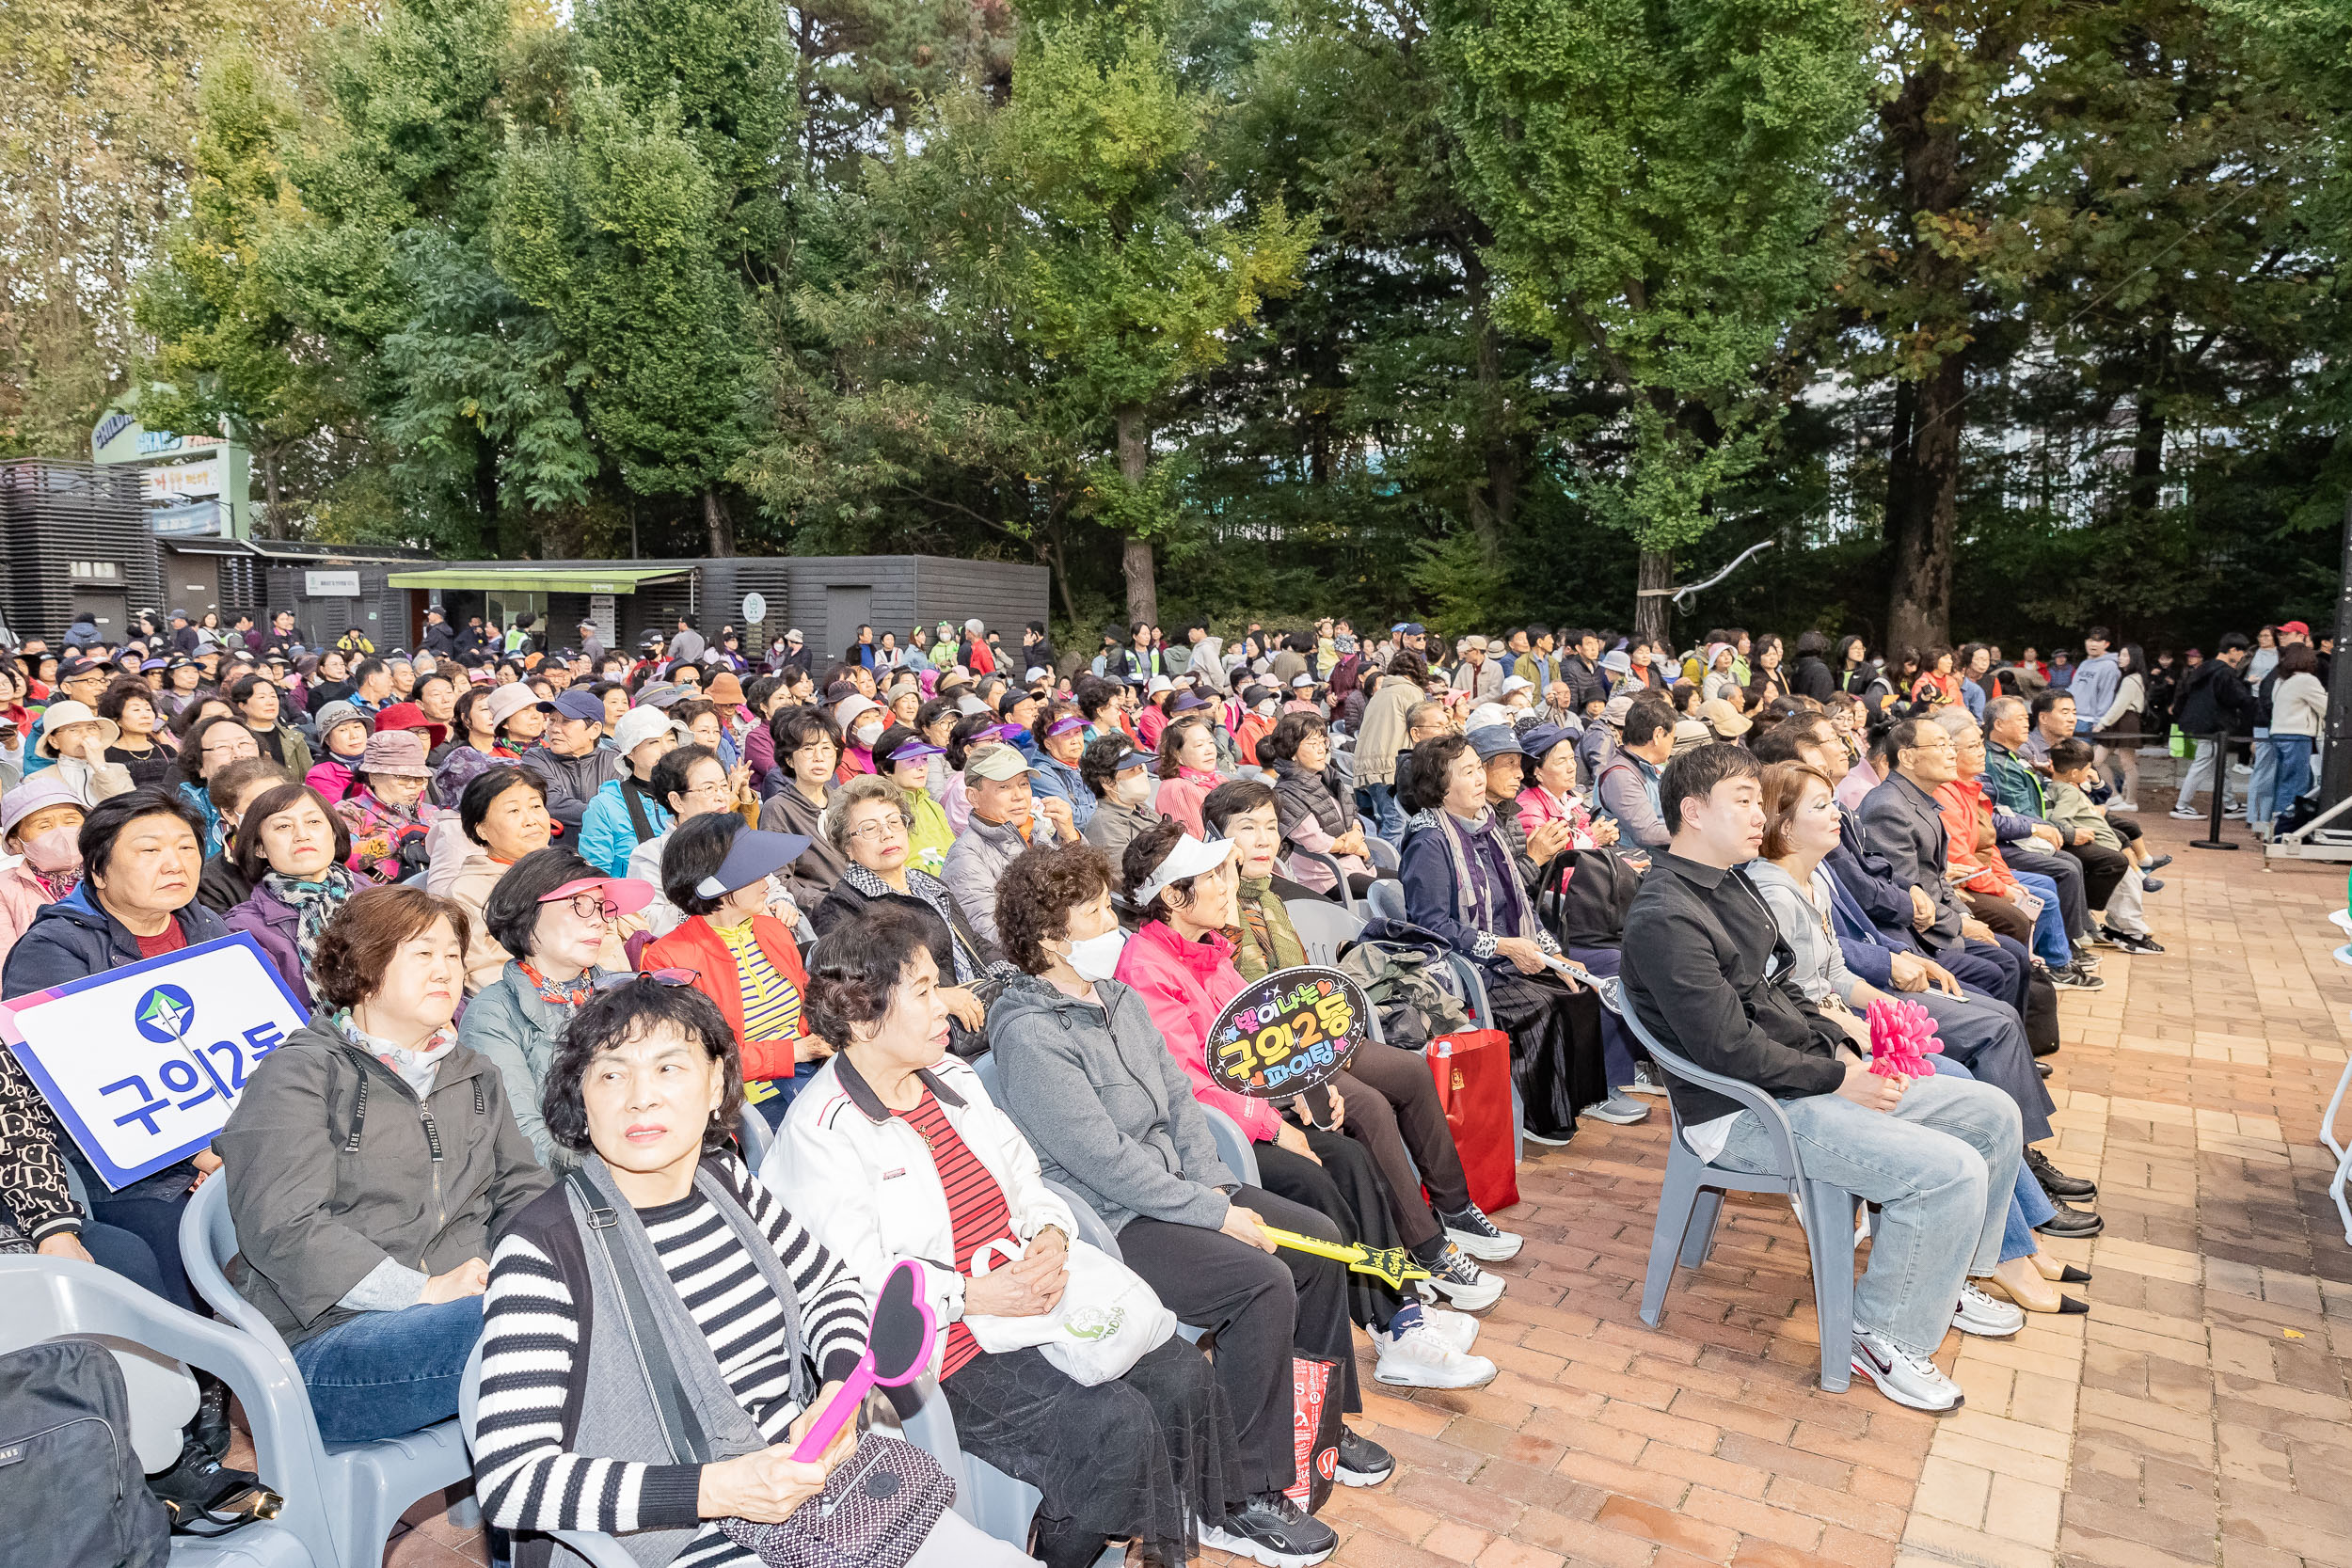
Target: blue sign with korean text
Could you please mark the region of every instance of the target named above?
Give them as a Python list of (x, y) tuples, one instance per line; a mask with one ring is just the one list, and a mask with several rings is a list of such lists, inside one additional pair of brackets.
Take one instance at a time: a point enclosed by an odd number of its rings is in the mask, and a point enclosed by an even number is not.
[(0, 1033), (83, 1153), (110, 1188), (118, 1191), (205, 1148), (219, 1132), (256, 1064), (307, 1019), (288, 987), (250, 935), (240, 933), (155, 959), (145, 960), (0, 1004)]

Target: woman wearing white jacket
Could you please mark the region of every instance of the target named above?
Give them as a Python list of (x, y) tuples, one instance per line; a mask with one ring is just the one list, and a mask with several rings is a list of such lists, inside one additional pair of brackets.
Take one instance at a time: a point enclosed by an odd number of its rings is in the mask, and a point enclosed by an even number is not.
[[(900, 1259), (923, 1259), (943, 1332), (932, 1362), (965, 1449), (1042, 1492), (1034, 1553), (1050, 1568), (1086, 1568), (1109, 1542), (1133, 1542), (1132, 1560), (1172, 1565), (1189, 1560), (1240, 1497), (1228, 1495), (1236, 1432), (1204, 1357), (1180, 1338), (1157, 1346), (1121, 1378), (1089, 1387), (1077, 1384), (1032, 1347), (994, 1354), (979, 1349), (965, 1318), (1035, 1316), (1055, 1308), (1067, 1283), (1068, 1244), (1077, 1227), (1069, 1206), (1043, 1183), (1033, 1149), (988, 1097), (972, 1069), (946, 1053), (948, 1017), (924, 928), (905, 911), (876, 903), (837, 927), (812, 951), (804, 1006), (808, 1023), (836, 1053), (797, 1097), (760, 1176), (871, 1291)], [(974, 1255), (991, 1241), (1018, 1241), (1026, 1256), (977, 1278), (969, 1276)]]

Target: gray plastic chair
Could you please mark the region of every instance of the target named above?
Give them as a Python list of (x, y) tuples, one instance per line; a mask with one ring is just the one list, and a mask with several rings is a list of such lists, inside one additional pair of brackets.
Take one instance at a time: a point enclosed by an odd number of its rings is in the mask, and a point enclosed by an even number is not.
[(971, 1068), (991, 1102), (1002, 1107), (1000, 1093), (1000, 1069), (994, 1059), (993, 1050), (970, 1059), (967, 1065)]
[(318, 1466), (317, 1442), (307, 1390), (274, 1350), (235, 1328), (182, 1310), (111, 1271), (81, 1260), (29, 1254), (0, 1257), (0, 1354), (68, 1335), (90, 1335), (123, 1340), (213, 1372), (229, 1384), (243, 1408), (257, 1449), (256, 1468), (263, 1482), (286, 1499), (278, 1518), (252, 1524), (215, 1542), (175, 1536), (169, 1560), (175, 1568), (341, 1568)]
[(1843, 1188), (1807, 1178), (1789, 1124), (1775, 1099), (1750, 1084), (1707, 1071), (1663, 1046), (1637, 1016), (1617, 980), (1603, 981), (1600, 995), (1669, 1077), (1722, 1093), (1764, 1122), (1775, 1169), (1763, 1175), (1733, 1170), (1708, 1163), (1688, 1144), (1679, 1109), (1668, 1095), (1673, 1134), (1644, 1289), (1641, 1318), (1648, 1326), (1657, 1327), (1676, 1263), (1692, 1269), (1708, 1258), (1726, 1191), (1783, 1194), (1795, 1200), (1808, 1243), (1820, 1342), (1820, 1385), (1825, 1391), (1839, 1392), (1850, 1387), (1854, 1267), (1853, 1219), (1856, 1196)]
[(1343, 907), (1320, 898), (1295, 898), (1285, 900), (1285, 910), (1311, 964), (1329, 966), (1336, 965), (1340, 949), (1359, 937), (1366, 923), (1352, 906)]
[(1348, 879), (1348, 872), (1337, 858), (1327, 853), (1296, 848), (1288, 851), (1290, 860), (1309, 862), (1321, 867), (1334, 879), (1334, 896), (1342, 909), (1352, 911), (1357, 908), (1357, 901)]
[(1369, 857), (1378, 876), (1383, 879), (1394, 879), (1401, 871), (1401, 859), (1397, 847), (1385, 839), (1368, 832), (1366, 837)]
[[(302, 1376), (278, 1330), (225, 1278), (225, 1265), (238, 1252), (223, 1176), (199, 1187), (184, 1208), (179, 1233), (183, 1265), (193, 1287), (218, 1316), (243, 1331), (277, 1359), (299, 1406), (299, 1432), (312, 1456), (319, 1496), (329, 1521), (333, 1550), (319, 1559), (349, 1568), (378, 1568), (392, 1528), (417, 1499), (470, 1480), (470, 1466), (455, 1418), (404, 1435), (365, 1443), (326, 1443), (320, 1436)], [(478, 1522), (478, 1510), (469, 1497), (451, 1506), (452, 1521), (468, 1525)]]
[(1198, 1107), (1206, 1118), (1221, 1160), (1246, 1185), (1256, 1186), (1260, 1184), (1260, 1172), (1248, 1137), (1229, 1115), (1214, 1106), (1201, 1104)]
[(746, 1104), (740, 1112), (739, 1131), (746, 1164), (755, 1176), (760, 1170), (775, 1136), (764, 1115), (755, 1107)]

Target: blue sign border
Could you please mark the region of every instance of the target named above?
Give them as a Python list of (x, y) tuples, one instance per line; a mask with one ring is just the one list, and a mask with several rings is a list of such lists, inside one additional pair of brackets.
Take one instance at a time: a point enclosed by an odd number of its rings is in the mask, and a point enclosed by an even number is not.
[(17, 1019), (44, 1004), (145, 973), (173, 967), (189, 958), (239, 946), (248, 951), (281, 992), (290, 1012), (307, 1021), (308, 1015), (272, 960), (250, 933), (237, 932), (172, 953), (125, 965), (0, 1003), (15, 1037), (10, 1048), (60, 1123), (64, 1125), (86, 1158), (114, 1192), (185, 1160), (210, 1145), (211, 1134), (125, 1170), (94, 1150), (103, 1146), (91, 1128), (80, 1118), (33, 1049), (25, 1043)]

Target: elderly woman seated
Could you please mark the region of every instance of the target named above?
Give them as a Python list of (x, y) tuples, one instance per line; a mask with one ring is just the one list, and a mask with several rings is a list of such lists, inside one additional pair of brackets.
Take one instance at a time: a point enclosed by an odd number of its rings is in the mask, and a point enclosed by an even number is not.
[(233, 1282), (285, 1337), (309, 1387), (322, 1436), (330, 1443), (368, 1441), (417, 1430), (456, 1414), (459, 1378), (480, 1332), (491, 1238), (549, 1182), (515, 1120), (498, 1069), (459, 1042), (453, 1022), (466, 971), (466, 919), (451, 901), (413, 888), (362, 890), (338, 911), (319, 942), (310, 974), (323, 1010), (257, 1064), (216, 1142), (239, 1246)]
[(790, 901), (784, 891), (789, 868), (803, 859), (808, 843), (799, 835), (751, 829), (732, 812), (689, 817), (670, 835), (663, 858), (664, 892), (688, 918), (672, 932), (646, 946), (640, 958), (647, 970), (677, 969), (719, 1006), (739, 1044), (741, 1073), (756, 1086), (752, 1102), (772, 1122), (779, 1122), (798, 1085), (813, 1076), (826, 1047), (808, 1032), (802, 1011), (807, 976), (790, 928), (773, 911)]
[(839, 787), (823, 822), (828, 836), (849, 868), (809, 918), (820, 938), (880, 903), (902, 908), (921, 927), (941, 980), (940, 995), (950, 1016), (950, 1050), (966, 1058), (985, 1049), (986, 1004), (977, 987), (1017, 974), (993, 942), (977, 932), (940, 879), (910, 863), (914, 813), (901, 789), (884, 776), (863, 775)]
[[(1841, 822), (1829, 778), (1803, 762), (1775, 762), (1763, 771), (1762, 805), (1767, 817), (1761, 856), (1746, 869), (1795, 960), (1790, 977), (1811, 1001), (1855, 1037), (1858, 1052), (1868, 1053), (1868, 1029), (1862, 1017), (1873, 1001), (1897, 999), (1862, 979), (1848, 967), (1832, 919), (1837, 890), (1820, 862), (1838, 846)], [(1947, 1050), (1930, 1059), (1937, 1070), (1983, 1079), (2017, 1101), (2027, 1140), (2049, 1137), (2053, 1101), (2035, 1072), (2021, 1022), (2013, 1009), (1990, 998), (1963, 995), (1954, 981), (1947, 990), (1934, 986), (1901, 996), (1928, 1009)], [(2021, 1160), (1994, 1284), (2026, 1311), (2085, 1312), (2084, 1303), (2059, 1292), (2051, 1282), (2068, 1278), (2064, 1267), (2040, 1249), (2033, 1231), (2058, 1213), (2026, 1163)]]
[(490, 936), (509, 957), (498, 977), (474, 995), (464, 1014), (458, 1038), (490, 1061), (501, 1075), (519, 1125), (540, 1161), (554, 1169), (566, 1163), (564, 1152), (550, 1143), (539, 1108), (541, 1093), (563, 1030), (602, 979), (620, 972), (609, 967), (614, 925), (650, 901), (653, 890), (642, 882), (608, 877), (574, 850), (550, 847), (523, 857), (493, 887), (483, 916)]
[[(488, 1521), (511, 1531), (584, 1530), (615, 1534), (639, 1563), (755, 1568), (761, 1557), (723, 1529), (720, 1520), (781, 1523), (817, 1494), (859, 1439), (852, 1422), (815, 1463), (795, 1462), (791, 1451), (862, 1354), (869, 1324), (866, 1292), (855, 1275), (726, 1149), (743, 1102), (733, 1037), (714, 1003), (692, 988), (647, 977), (599, 991), (571, 1021), (547, 1078), (541, 1110), (550, 1137), (578, 1165), (503, 1230), (491, 1261), (483, 1316), (482, 1392), (473, 1444), (476, 1484)], [(908, 1568), (1005, 1568), (1030, 1560), (947, 1512), (939, 1516)], [(702, 1451), (676, 1452), (665, 1433), (665, 1410), (703, 1435)]]
[(315, 1006), (308, 975), (321, 936), (332, 916), (362, 884), (345, 863), (351, 848), (347, 827), (318, 792), (307, 784), (284, 783), (260, 795), (245, 812), (234, 850), (240, 872), (254, 885), (251, 895), (224, 917), (229, 928), (253, 936), (306, 1012)]
[[(1112, 907), (1109, 868), (1100, 850), (1084, 844), (1027, 851), (1009, 865), (998, 894), (997, 913), (1012, 958), (1025, 972), (991, 1009), (991, 1037), (1009, 1115), (1039, 1159), (1043, 1176), (1076, 1194), (1118, 1234), (1123, 1258), (1183, 1322), (1216, 1333), (1215, 1376), (1238, 1432), (1239, 1458), (1228, 1476), (1231, 1489), (1248, 1498), (1219, 1527), (1204, 1523), (1200, 1534), (1208, 1544), (1263, 1560), (1317, 1562), (1336, 1547), (1336, 1535), (1284, 1494), (1301, 1479), (1294, 1443), (1297, 1380), (1327, 1376), (1327, 1396), (1357, 1404), (1343, 1265), (1273, 1243), (1265, 1224), (1335, 1242), (1339, 1230), (1321, 1213), (1242, 1182), (1221, 1161), (1202, 1112), (1141, 998), (1112, 977), (1122, 939)], [(1393, 1469), (1387, 1454), (1350, 1432), (1340, 1442), (1339, 1480), (1372, 1485)]]
[(501, 950), (488, 939), (481, 916), (490, 892), (512, 864), (549, 844), (556, 825), (547, 807), (547, 786), (541, 775), (515, 765), (498, 765), (479, 770), (465, 786), (454, 814), (444, 815), (429, 832), (431, 853), (425, 890), (454, 901), (468, 918), (468, 948), (473, 958), (465, 985), (469, 995), (497, 978), (506, 959)]
[[(1276, 806), (1286, 847), (1335, 857), (1347, 878), (1353, 892), (1360, 896), (1375, 879), (1352, 792), (1339, 788), (1332, 768), (1332, 750), (1327, 722), (1316, 713), (1295, 712), (1284, 715), (1257, 745), (1257, 761), (1274, 772)], [(1334, 876), (1325, 864), (1301, 858), (1292, 863), (1292, 877), (1321, 895), (1334, 892)]]
[[(1208, 1069), (1207, 1035), (1222, 1007), (1245, 988), (1224, 931), (1239, 925), (1234, 844), (1196, 839), (1166, 821), (1129, 844), (1125, 872), (1143, 923), (1123, 948), (1114, 975), (1141, 997), (1199, 1101), (1232, 1117), (1253, 1143), (1263, 1186), (1325, 1215), (1348, 1238), (1380, 1249), (1400, 1243), (1392, 1202), (1373, 1151), (1341, 1131), (1348, 1105), (1344, 1095), (1326, 1087), (1290, 1100), (1282, 1110), (1267, 1100), (1244, 1097), (1216, 1084)], [(1379, 1382), (1418, 1386), (1479, 1386), (1495, 1376), (1494, 1363), (1456, 1349), (1456, 1340), (1475, 1336), (1475, 1322), (1402, 1300), (1397, 1289), (1358, 1275), (1350, 1279), (1351, 1316), (1371, 1332), (1377, 1351)], [(1503, 1286), (1456, 1249), (1453, 1259), (1459, 1275), (1439, 1274), (1432, 1284), (1473, 1310), (1492, 1306)]]
[[(1232, 1418), (1200, 1351), (1169, 1338), (1117, 1380), (1081, 1386), (1033, 1346), (992, 1354), (974, 1337), (970, 1318), (1031, 1318), (1055, 1309), (1068, 1283), (1068, 1246), (1077, 1228), (1067, 1205), (1041, 1181), (1036, 1155), (967, 1066), (944, 1053), (949, 1014), (927, 925), (905, 908), (879, 900), (844, 915), (817, 950), (808, 1010), (835, 1053), (795, 1103), (760, 1175), (872, 1292), (899, 1259), (940, 1259), (927, 1275), (943, 1334), (931, 1364), (952, 1410), (961, 1448), (1043, 1492), (1035, 1551), (1048, 1568), (1089, 1568), (1108, 1541), (1134, 1541), (1140, 1561), (1174, 1565), (1196, 1555), (1198, 1521), (1220, 1521), (1242, 1497), (1228, 1488), (1240, 1465)], [(992, 1241), (1021, 1244), (1023, 1259), (971, 1278), (974, 1255)]]
[(1580, 1110), (1611, 1121), (1639, 1121), (1646, 1106), (1613, 1107), (1604, 1062), (1598, 998), (1551, 971), (1560, 944), (1539, 921), (1488, 799), (1486, 764), (1462, 736), (1445, 735), (1418, 743), (1411, 755), (1409, 816), (1400, 862), (1408, 919), (1482, 966), (1493, 1026), (1509, 1034), (1528, 1138), (1561, 1145), (1572, 1138)]
[[(1437, 1277), (1437, 1287), (1457, 1305), (1474, 1309), (1499, 1297), (1503, 1281), (1467, 1264), (1463, 1257), (1497, 1262), (1518, 1255), (1523, 1240), (1496, 1227), (1470, 1198), (1459, 1154), (1426, 1060), (1418, 1052), (1368, 1039), (1359, 1042), (1331, 1093), (1338, 1124), (1378, 1161), (1401, 1241)], [(1310, 961), (1272, 874), (1283, 842), (1271, 786), (1244, 778), (1222, 784), (1202, 802), (1204, 822), (1216, 836), (1234, 843), (1238, 881), (1235, 923), (1223, 933), (1232, 945), (1232, 965), (1245, 982), (1255, 982), (1274, 970), (1304, 966)]]

